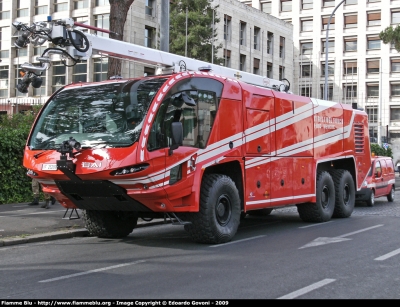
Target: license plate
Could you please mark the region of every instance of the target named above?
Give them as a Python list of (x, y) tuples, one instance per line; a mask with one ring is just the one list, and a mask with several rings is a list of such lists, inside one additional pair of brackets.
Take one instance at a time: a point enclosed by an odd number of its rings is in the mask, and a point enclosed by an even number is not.
[(55, 164), (43, 164), (42, 166), (42, 170), (57, 170), (57, 165)]

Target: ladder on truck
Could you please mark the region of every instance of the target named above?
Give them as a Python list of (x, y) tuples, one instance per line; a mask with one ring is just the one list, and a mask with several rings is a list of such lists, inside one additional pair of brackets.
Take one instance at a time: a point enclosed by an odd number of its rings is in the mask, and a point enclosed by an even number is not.
[(118, 58), (136, 61), (153, 65), (157, 67), (156, 74), (164, 74), (188, 71), (206, 71), (211, 73), (258, 86), (288, 93), (290, 85), (287, 79), (281, 81), (265, 77), (186, 57), (138, 45), (79, 31), (76, 27), (86, 28), (102, 32), (110, 33), (110, 31), (75, 22), (72, 18), (52, 21), (49, 15), (47, 22), (36, 22), (29, 26), (20, 22), (12, 22), (19, 33), (18, 37), (14, 44), (18, 48), (24, 48), (30, 43), (36, 46), (41, 45), (48, 41), (57, 46), (56, 48), (47, 48), (41, 56), (37, 58), (41, 66), (25, 63), (20, 65), (25, 74), (16, 87), (20, 92), (27, 93), (30, 84), (34, 87), (41, 87), (41, 74), (49, 68), (51, 61), (50, 55), (60, 55), (63, 64), (68, 66), (67, 61), (72, 62), (72, 66), (82, 60), (86, 60), (95, 55), (105, 55)]

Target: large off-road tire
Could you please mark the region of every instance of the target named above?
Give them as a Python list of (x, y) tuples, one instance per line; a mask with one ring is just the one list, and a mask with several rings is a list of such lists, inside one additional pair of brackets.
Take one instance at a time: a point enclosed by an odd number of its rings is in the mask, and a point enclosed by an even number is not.
[(335, 189), (335, 206), (332, 218), (346, 218), (350, 217), (354, 209), (355, 205), (355, 194), (356, 192), (353, 178), (350, 172), (342, 169), (330, 171), (334, 183)]
[(374, 190), (371, 190), (371, 192), (370, 196), (368, 200), (366, 200), (366, 203), (368, 207), (373, 207), (375, 202), (375, 197)]
[(128, 236), (133, 230), (137, 224), (138, 216), (136, 212), (112, 211), (83, 210), (83, 217), (85, 222), (85, 226), (89, 232), (91, 236), (96, 236), (102, 238), (120, 238)]
[(391, 188), (391, 189), (390, 193), (387, 195), (387, 199), (389, 202), (393, 202), (395, 197), (395, 189), (393, 185)]
[(239, 192), (235, 184), (229, 176), (218, 174), (206, 174), (203, 178), (201, 186), (200, 205), (199, 212), (188, 214), (187, 215), (192, 224), (187, 224), (184, 228), (190, 235), (193, 241), (200, 243), (213, 244), (219, 244), (229, 242), (233, 238), (237, 231), (240, 221), (241, 212)]
[(271, 208), (263, 208), (265, 209), (261, 209), (255, 210), (247, 211), (247, 214), (253, 216), (266, 216), (270, 215), (270, 213), (274, 210)]
[(325, 222), (331, 219), (335, 208), (335, 190), (333, 181), (331, 176), (328, 172), (324, 171), (320, 171), (317, 176), (316, 189), (316, 204), (312, 203), (298, 204), (297, 209), (301, 219), (306, 222)]

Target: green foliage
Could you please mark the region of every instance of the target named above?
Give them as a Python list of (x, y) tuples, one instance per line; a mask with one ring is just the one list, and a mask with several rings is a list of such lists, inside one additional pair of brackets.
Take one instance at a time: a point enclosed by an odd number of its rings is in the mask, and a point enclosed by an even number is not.
[(371, 154), (374, 153), (376, 157), (377, 156), (387, 156), (392, 158), (393, 160), (393, 156), (392, 149), (389, 147), (386, 149), (379, 145), (380, 144), (373, 143), (370, 145), (371, 149)]
[(26, 202), (32, 199), (31, 179), (26, 174), (26, 170), (23, 166), (23, 157), (25, 144), (35, 117), (35, 116), (32, 112), (28, 112), (23, 114), (18, 113), (13, 116), (3, 115), (0, 119), (0, 200), (0, 204)]
[(381, 40), (382, 40), (384, 44), (391, 44), (393, 43), (395, 48), (399, 53), (400, 51), (400, 25), (397, 25), (397, 26), (393, 28), (392, 26), (387, 27), (386, 29), (380, 32), (379, 36)]
[[(187, 40), (187, 57), (211, 63), (212, 55), (212, 45), (214, 41), (214, 63), (219, 63), (224, 61), (216, 56), (217, 52), (222, 47), (222, 44), (216, 45), (215, 41), (217, 36), (216, 27), (214, 25), (214, 34), (212, 25), (213, 19), (213, 10), (211, 6), (212, 2), (211, 0), (184, 0), (180, 1), (173, 1), (170, 5), (170, 31), (169, 35), (170, 41), (169, 52), (185, 56), (185, 50), (186, 38)], [(186, 35), (186, 7), (188, 12), (188, 16), (187, 37)], [(216, 25), (220, 20), (216, 15), (217, 12), (215, 10), (214, 21)]]

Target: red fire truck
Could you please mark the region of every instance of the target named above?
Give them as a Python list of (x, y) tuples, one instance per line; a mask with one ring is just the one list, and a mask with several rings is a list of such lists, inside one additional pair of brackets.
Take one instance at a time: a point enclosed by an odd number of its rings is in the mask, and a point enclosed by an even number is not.
[(58, 53), (66, 61), (86, 59), (97, 53), (159, 65), (164, 74), (131, 79), (117, 79), (100, 82), (69, 84), (55, 92), (43, 107), (34, 124), (26, 144), (23, 163), (30, 177), (38, 179), (45, 192), (53, 196), (66, 208), (78, 208), (83, 210), (86, 227), (93, 236), (114, 238), (128, 236), (137, 224), (138, 218), (147, 219), (162, 217), (170, 218), (174, 224), (181, 224), (195, 242), (218, 244), (230, 241), (237, 231), (241, 218), (247, 214), (267, 215), (275, 208), (296, 205), (301, 219), (307, 222), (324, 222), (333, 218), (347, 218), (353, 213), (356, 195), (368, 173), (371, 164), (367, 114), (348, 105), (295, 95), (289, 92), (288, 82), (278, 81), (232, 69), (78, 31), (72, 19), (35, 24), (30, 28), (19, 23), (13, 23), (21, 33), (15, 45), (22, 48), (28, 43), (49, 40), (61, 47), (46, 49), (38, 59), (42, 66), (27, 63), (20, 65), (26, 74), (17, 87), (25, 93), (29, 85), (40, 86), (40, 74), (50, 66), (49, 55)]

